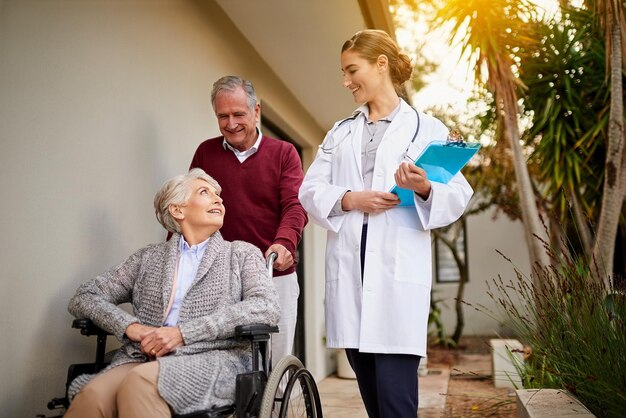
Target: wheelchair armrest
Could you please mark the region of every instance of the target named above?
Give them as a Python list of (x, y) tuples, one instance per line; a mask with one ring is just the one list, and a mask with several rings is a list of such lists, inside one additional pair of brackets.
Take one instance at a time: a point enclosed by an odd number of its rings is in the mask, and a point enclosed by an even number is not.
[(107, 336), (112, 334), (96, 326), (91, 320), (84, 318), (80, 319), (75, 319), (72, 323), (72, 328), (79, 329), (82, 335), (87, 336), (97, 336), (95, 363), (100, 364), (105, 362), (105, 356), (106, 344)]
[(72, 328), (79, 329), (82, 335), (89, 336), (93, 335), (102, 336), (112, 335), (112, 334), (97, 327), (90, 319), (83, 318), (81, 319), (75, 319), (72, 323)]
[(265, 341), (269, 340), (271, 333), (278, 333), (279, 331), (278, 326), (273, 326), (265, 324), (251, 324), (249, 325), (240, 325), (235, 328), (235, 339), (238, 341)]

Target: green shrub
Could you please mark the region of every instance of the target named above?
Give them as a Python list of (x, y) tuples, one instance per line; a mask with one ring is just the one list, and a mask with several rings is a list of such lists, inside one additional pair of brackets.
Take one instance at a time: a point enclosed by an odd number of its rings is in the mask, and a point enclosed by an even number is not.
[[(431, 291), (431, 295), (430, 310), (428, 318), (428, 326), (430, 342), (433, 344), (446, 348), (456, 348), (456, 342), (446, 332), (442, 317), (442, 312), (440, 304), (445, 304), (443, 299), (438, 298), (434, 298), (433, 291)], [(432, 326), (434, 329), (434, 336), (431, 330)]]
[(508, 318), (519, 338), (531, 347), (531, 354), (519, 371), (525, 388), (562, 388), (571, 392), (598, 417), (623, 417), (626, 410), (626, 301), (624, 293), (613, 289), (606, 289), (604, 285), (590, 281), (587, 266), (579, 259), (551, 253), (553, 265), (536, 272), (542, 280), (542, 289), (536, 289), (530, 280), (515, 269), (516, 278), (507, 282), (500, 277), (491, 281), (489, 293), (501, 312)]

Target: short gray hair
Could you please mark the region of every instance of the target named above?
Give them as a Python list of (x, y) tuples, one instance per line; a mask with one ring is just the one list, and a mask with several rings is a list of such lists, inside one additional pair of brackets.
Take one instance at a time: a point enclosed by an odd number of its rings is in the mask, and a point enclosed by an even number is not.
[(218, 182), (199, 168), (195, 168), (184, 174), (178, 175), (166, 181), (155, 195), (154, 202), (155, 215), (160, 224), (169, 232), (181, 232), (179, 223), (174, 219), (169, 211), (170, 205), (184, 205), (191, 196), (192, 191), (188, 185), (193, 180), (200, 179), (205, 181), (219, 192), (222, 190)]
[(215, 100), (218, 93), (222, 91), (234, 91), (240, 87), (243, 89), (247, 97), (247, 104), (251, 111), (253, 111), (258, 101), (255, 90), (251, 82), (236, 76), (231, 75), (222, 77), (214, 83), (211, 93), (211, 101), (214, 112), (215, 110)]

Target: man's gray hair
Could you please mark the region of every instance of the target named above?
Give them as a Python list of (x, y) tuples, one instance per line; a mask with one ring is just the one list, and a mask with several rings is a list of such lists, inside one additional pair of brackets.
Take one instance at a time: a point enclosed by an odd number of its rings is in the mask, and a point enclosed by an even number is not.
[(185, 205), (191, 196), (192, 191), (188, 184), (195, 179), (200, 179), (205, 181), (219, 192), (221, 192), (221, 187), (218, 182), (199, 168), (195, 168), (184, 174), (175, 176), (164, 183), (156, 194), (154, 200), (154, 206), (156, 217), (160, 224), (169, 232), (181, 232), (180, 226), (177, 221), (173, 218), (169, 210), (170, 205)]
[(255, 90), (251, 82), (243, 79), (237, 76), (231, 76), (225, 76), (216, 81), (213, 85), (211, 93), (211, 100), (212, 106), (215, 112), (215, 100), (218, 93), (222, 91), (234, 91), (240, 87), (246, 92), (248, 106), (252, 112), (257, 104), (257, 98)]

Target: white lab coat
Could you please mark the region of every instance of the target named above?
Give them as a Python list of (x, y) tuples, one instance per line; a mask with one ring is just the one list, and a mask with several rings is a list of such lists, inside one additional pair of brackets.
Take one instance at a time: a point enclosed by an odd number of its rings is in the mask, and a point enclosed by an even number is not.
[[(340, 125), (338, 121), (327, 135), (305, 177), (299, 193), (300, 201), (314, 222), (327, 229), (325, 300), (327, 346), (333, 348), (358, 348), (361, 352), (411, 354), (425, 356), (432, 275), (432, 265), (430, 229), (445, 226), (460, 218), (474, 192), (460, 173), (447, 184), (431, 182), (432, 192), (427, 201), (415, 196), (415, 207), (397, 207), (369, 217), (363, 283), (361, 282), (360, 247), (363, 213), (359, 211), (352, 211), (336, 216), (328, 216), (332, 208), (345, 190), (360, 191), (364, 189), (361, 167), (361, 150), (364, 115), (360, 115)], [(416, 112), (403, 100), (400, 109), (388, 128), (380, 144), (376, 156), (371, 190), (388, 191), (395, 185), (394, 174), (415, 132), (417, 121)], [(439, 120), (420, 112), (420, 129), (414, 144), (418, 153), (429, 141), (446, 139), (448, 130)]]

